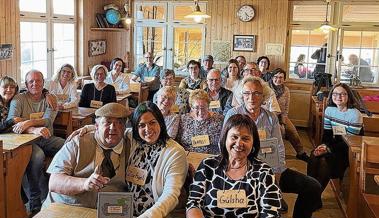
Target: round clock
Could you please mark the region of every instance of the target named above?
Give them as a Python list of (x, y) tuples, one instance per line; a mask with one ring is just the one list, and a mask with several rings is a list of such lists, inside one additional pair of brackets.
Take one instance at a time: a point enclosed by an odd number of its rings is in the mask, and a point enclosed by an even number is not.
[(242, 5), (237, 12), (237, 17), (242, 21), (246, 22), (250, 21), (254, 18), (255, 14), (255, 11), (252, 5)]

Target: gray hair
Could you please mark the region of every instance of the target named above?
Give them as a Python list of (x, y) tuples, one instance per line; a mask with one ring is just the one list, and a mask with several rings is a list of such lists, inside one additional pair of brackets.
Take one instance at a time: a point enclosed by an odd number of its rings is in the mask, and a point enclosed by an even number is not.
[(243, 88), (246, 83), (250, 82), (261, 85), (263, 92), (263, 102), (269, 101), (270, 95), (272, 91), (268, 84), (269, 83), (264, 82), (261, 78), (253, 76), (246, 76), (242, 81), (241, 97), (241, 102), (243, 102), (242, 91), (243, 93)]
[(101, 67), (104, 71), (107, 77), (108, 73), (108, 70), (106, 66), (102, 65), (95, 65), (92, 69), (90, 73), (91, 78), (95, 81), (98, 79), (95, 79), (96, 73)]
[(39, 73), (41, 76), (43, 81), (44, 81), (44, 77), (41, 71), (40, 71), (36, 69), (32, 69), (26, 73), (25, 78), (25, 84), (27, 81), (27, 76), (28, 78), (29, 74), (34, 73)]
[(66, 63), (62, 65), (55, 73), (52, 78), (53, 81), (58, 82), (59, 82), (62, 72), (63, 68), (67, 67), (68, 68), (70, 69), (72, 75), (72, 79), (71, 77), (70, 81), (74, 81), (75, 80), (77, 76), (74, 68), (71, 64)]
[(157, 97), (162, 96), (167, 96), (169, 98), (173, 98), (175, 102), (176, 96), (176, 91), (175, 87), (170, 86), (166, 86), (161, 88), (160, 88), (157, 93)]

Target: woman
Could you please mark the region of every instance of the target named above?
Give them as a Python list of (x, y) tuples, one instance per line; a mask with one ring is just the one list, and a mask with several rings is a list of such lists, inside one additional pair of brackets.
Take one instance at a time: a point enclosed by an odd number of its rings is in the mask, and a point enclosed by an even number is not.
[(270, 66), (270, 61), (268, 57), (264, 56), (260, 56), (257, 60), (257, 63), (261, 72), (261, 77), (264, 81), (268, 82), (272, 77), (271, 73), (268, 71)]
[(297, 158), (306, 162), (309, 160), (309, 156), (304, 152), (304, 148), (301, 143), (299, 135), (295, 127), (291, 121), (288, 117), (289, 108), (290, 100), (290, 92), (289, 88), (284, 85), (284, 82), (286, 78), (286, 72), (280, 68), (276, 68), (272, 73), (273, 78), (269, 81), (269, 85), (274, 92), (277, 100), (279, 104), (281, 112), (278, 114), (279, 122), (284, 128), (285, 135), (287, 139), (288, 139), (295, 150), (297, 154), (296, 156)]
[(296, 66), (295, 64), (294, 70), (294, 74), (298, 75), (300, 79), (301, 78), (305, 78), (308, 71), (306, 67), (304, 66), (305, 58), (305, 54), (300, 54), (297, 59)]
[(126, 74), (122, 73), (124, 72), (125, 64), (122, 59), (118, 58), (114, 58), (111, 62), (110, 66), (111, 70), (106, 78), (105, 82), (109, 84), (114, 86), (117, 95), (121, 95), (125, 94), (129, 92), (128, 87), (129, 89), (129, 78)]
[[(185, 152), (181, 146), (168, 136), (164, 119), (158, 107), (153, 102), (142, 102), (135, 110), (131, 122), (133, 128), (126, 131), (126, 138), (131, 147), (126, 178), (127, 192), (133, 193), (133, 216), (138, 217), (166, 217), (175, 207), (178, 203), (178, 198), (186, 177), (188, 167)], [(128, 179), (128, 174), (134, 169), (144, 173), (146, 179), (141, 183)]]
[(75, 81), (76, 77), (75, 71), (72, 65), (68, 64), (63, 64), (59, 70), (54, 74), (50, 83), (48, 87), (49, 93), (56, 95), (58, 100), (58, 108), (59, 110), (77, 107), (80, 99), (77, 90), (77, 85)]
[(177, 140), (186, 150), (190, 151), (213, 154), (218, 154), (220, 153), (218, 145), (219, 140), (219, 136), (222, 129), (223, 120), (224, 116), (218, 113), (212, 112), (209, 111), (209, 106), (210, 100), (208, 94), (203, 90), (198, 90), (191, 92), (189, 100), (191, 110), (189, 114), (181, 115)]
[(327, 107), (324, 113), (324, 126), (322, 144), (313, 150), (308, 164), (307, 173), (318, 180), (324, 189), (327, 185), (330, 179), (334, 179), (338, 178), (342, 180), (345, 171), (349, 164), (348, 157), (348, 146), (342, 138), (342, 135), (357, 135), (361, 134), (363, 119), (359, 110), (357, 109), (358, 105), (350, 87), (343, 83), (337, 83), (331, 90), (328, 97)]
[[(207, 158), (201, 162), (195, 174), (193, 182), (190, 187), (190, 193), (187, 204), (187, 218), (208, 217), (280, 217), (279, 213), (281, 194), (279, 189), (275, 182), (275, 177), (273, 172), (269, 166), (265, 163), (256, 158), (260, 148), (260, 143), (257, 128), (254, 122), (246, 115), (238, 114), (230, 117), (226, 123), (221, 135), (220, 143), (221, 155), (217, 157), (213, 157)], [(241, 208), (237, 208), (230, 206), (220, 207), (221, 199), (232, 195), (231, 190), (247, 199), (247, 203)]]
[(180, 116), (177, 114), (172, 112), (171, 109), (173, 107), (176, 97), (176, 91), (174, 87), (169, 86), (165, 86), (158, 90), (157, 94), (156, 92), (157, 98), (157, 105), (161, 112), (164, 118), (167, 129), (167, 132), (170, 137), (174, 139), (176, 138), (178, 131)]
[(194, 60), (190, 60), (187, 65), (187, 68), (189, 72), (189, 76), (188, 76), (181, 80), (179, 87), (180, 88), (188, 89), (191, 90), (200, 89), (204, 89), (206, 86), (206, 81), (202, 78), (200, 76), (200, 72), (201, 66), (200, 62)]
[(240, 83), (241, 82), (240, 71), (238, 63), (239, 62), (234, 59), (230, 59), (228, 63), (229, 63), (227, 68), (228, 70), (227, 78), (225, 84), (225, 88), (231, 91), (233, 91), (235, 87), (237, 87)]
[(116, 95), (115, 88), (111, 85), (105, 83), (105, 79), (108, 72), (107, 68), (103, 65), (95, 65), (92, 69), (91, 73), (91, 77), (95, 83), (90, 83), (85, 85), (82, 90), (79, 105), (80, 107), (84, 107), (99, 108), (104, 105), (111, 102), (116, 102)]
[(19, 117), (16, 117), (12, 119), (6, 120), (7, 119), (10, 103), (13, 98), (18, 92), (18, 87), (17, 83), (10, 77), (7, 76), (0, 78), (0, 97), (1, 95), (0, 104), (0, 133), (6, 132), (6, 131), (10, 130), (10, 127), (19, 122), (23, 121), (23, 119)]

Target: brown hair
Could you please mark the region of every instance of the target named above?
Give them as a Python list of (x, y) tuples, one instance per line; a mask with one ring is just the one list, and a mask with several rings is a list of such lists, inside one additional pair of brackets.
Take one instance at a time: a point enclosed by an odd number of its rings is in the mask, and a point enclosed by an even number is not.
[(348, 108), (359, 108), (359, 105), (356, 98), (355, 97), (352, 90), (347, 84), (343, 83), (338, 83), (333, 86), (328, 95), (327, 104), (328, 107), (337, 107), (335, 103), (333, 102), (332, 97), (333, 92), (335, 88), (340, 87), (344, 88), (347, 93), (348, 98), (347, 107)]

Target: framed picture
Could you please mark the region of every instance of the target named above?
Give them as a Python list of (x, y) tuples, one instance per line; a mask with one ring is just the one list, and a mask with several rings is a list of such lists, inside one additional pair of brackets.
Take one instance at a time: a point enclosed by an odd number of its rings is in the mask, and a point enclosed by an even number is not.
[(106, 52), (106, 40), (104, 39), (100, 39), (102, 40), (89, 40), (88, 43), (88, 53), (89, 57), (105, 54)]
[(11, 59), (13, 54), (13, 45), (11, 44), (0, 44), (0, 60), (4, 60)]
[(233, 35), (233, 51), (244, 51), (255, 52), (256, 50), (256, 35)]

